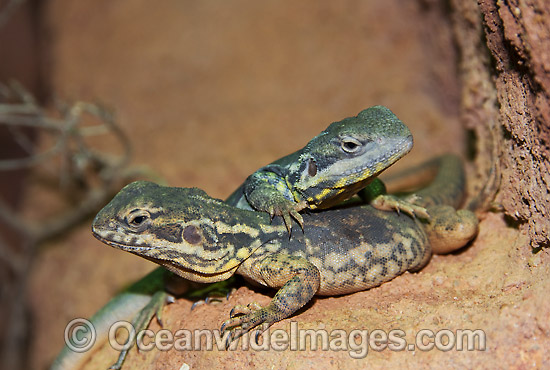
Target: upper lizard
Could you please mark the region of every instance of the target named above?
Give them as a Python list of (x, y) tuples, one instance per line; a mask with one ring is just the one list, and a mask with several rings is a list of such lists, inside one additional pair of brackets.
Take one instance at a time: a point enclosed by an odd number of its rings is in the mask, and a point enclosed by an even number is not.
[(203, 190), (160, 186), (149, 182), (135, 182), (125, 187), (96, 217), (93, 223), (93, 233), (100, 240), (109, 245), (144, 257), (187, 279), (200, 282), (214, 282), (224, 280), (237, 273), (266, 286), (280, 288), (268, 307), (260, 307), (255, 304), (234, 309), (221, 329), (245, 332), (263, 323), (271, 324), (289, 316), (305, 304), (315, 295), (336, 295), (364, 290), (390, 280), (408, 270), (417, 270), (427, 263), (432, 251), (431, 242), (445, 252), (462, 246), (477, 233), (477, 219), (472, 212), (465, 210), (456, 212), (452, 206), (461, 198), (463, 187), (462, 168), (456, 157), (441, 157), (438, 163), (443, 168), (432, 184), (422, 195), (420, 202), (427, 206), (432, 219), (422, 222), (417, 219), (375, 209), (369, 205), (343, 207), (304, 215), (304, 233), (293, 233), (289, 240), (285, 226), (279, 220), (271, 223), (268, 214), (239, 209), (210, 197)]
[[(351, 197), (367, 186), (382, 172), (410, 151), (414, 142), (409, 130), (388, 108), (381, 106), (374, 106), (360, 112), (357, 116), (346, 118), (332, 124), (309, 142), (301, 149), (257, 170), (227, 199), (227, 203), (243, 209), (255, 210), (268, 212), (272, 216), (282, 216), (290, 232), (291, 216), (302, 225), (303, 219), (298, 212), (303, 209), (329, 208)], [(386, 198), (384, 194), (375, 194), (381, 198), (371, 204), (377, 208), (386, 210), (393, 208), (407, 212), (426, 216), (424, 209), (402, 201)], [(379, 180), (371, 185), (376, 189), (383, 187)]]

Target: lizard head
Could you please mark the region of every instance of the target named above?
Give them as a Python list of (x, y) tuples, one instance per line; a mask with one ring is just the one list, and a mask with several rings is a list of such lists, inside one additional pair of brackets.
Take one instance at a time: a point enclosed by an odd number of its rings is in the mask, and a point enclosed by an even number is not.
[(337, 203), (353, 195), (384, 170), (401, 158), (412, 149), (413, 141), (411, 133), (405, 124), (398, 119), (388, 108), (381, 106), (375, 106), (362, 111), (355, 117), (350, 117), (340, 121), (332, 123), (329, 127), (314, 138), (302, 149), (298, 160), (291, 165), (289, 172), (289, 180), (301, 197), (312, 203), (318, 203), (324, 199), (333, 198), (341, 193), (333, 203)]
[(263, 231), (262, 225), (269, 225), (269, 218), (256, 212), (246, 211), (231, 207), (219, 200), (210, 197), (201, 189), (167, 187), (144, 181), (137, 181), (126, 186), (97, 214), (92, 225), (92, 232), (97, 239), (113, 247), (133, 253), (164, 266), (169, 270), (187, 279), (203, 282), (210, 282), (224, 280), (234, 273), (238, 266), (269, 238)]

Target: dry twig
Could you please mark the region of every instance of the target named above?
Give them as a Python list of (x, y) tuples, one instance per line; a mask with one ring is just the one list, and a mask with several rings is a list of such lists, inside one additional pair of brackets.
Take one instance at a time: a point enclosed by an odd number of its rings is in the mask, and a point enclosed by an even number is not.
[[(28, 154), (22, 158), (0, 159), (0, 178), (7, 178), (11, 170), (28, 169), (33, 172), (46, 171), (58, 185), (56, 192), (60, 199), (76, 199), (72, 207), (53, 215), (48, 215), (35, 222), (24, 219), (17, 211), (12, 209), (0, 197), (0, 222), (17, 234), (20, 244), (16, 246), (9, 245), (5, 238), (0, 237), (0, 265), (5, 266), (4, 273), (9, 279), (1, 291), (2, 301), (11, 304), (6, 308), (7, 329), (3, 334), (2, 342), (9, 345), (3, 346), (1, 368), (17, 368), (25, 357), (25, 340), (28, 328), (24, 321), (26, 276), (32, 262), (37, 245), (44, 240), (60, 234), (96, 212), (124, 184), (138, 177), (155, 177), (151, 172), (144, 168), (129, 165), (132, 151), (130, 142), (115, 120), (111, 112), (99, 105), (81, 102), (69, 106), (60, 105), (55, 113), (51, 113), (40, 107), (32, 96), (15, 82), (8, 86), (0, 84), (0, 125), (5, 125), (14, 141)], [(122, 154), (113, 155), (97, 149), (89, 144), (90, 138), (105, 134), (115, 139), (117, 148), (121, 148)], [(40, 137), (53, 144), (43, 152), (36, 152), (36, 146), (29, 135), (29, 131), (38, 132)]]

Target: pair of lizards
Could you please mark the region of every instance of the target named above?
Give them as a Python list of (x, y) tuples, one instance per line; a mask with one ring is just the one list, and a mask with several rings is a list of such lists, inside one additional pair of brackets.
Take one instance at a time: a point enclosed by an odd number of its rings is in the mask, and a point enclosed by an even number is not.
[[(300, 150), (257, 171), (224, 202), (210, 197), (202, 190), (161, 186), (141, 181), (128, 185), (96, 216), (92, 227), (94, 236), (108, 245), (133, 253), (157, 263), (181, 277), (197, 282), (217, 282), (239, 274), (262, 285), (279, 289), (269, 305), (263, 308), (254, 303), (234, 308), (221, 330), (230, 332), (229, 340), (262, 324), (270, 325), (291, 315), (316, 295), (336, 295), (355, 292), (376, 286), (405, 272), (419, 270), (429, 261), (432, 251), (447, 252), (465, 245), (477, 233), (477, 217), (469, 210), (456, 211), (464, 192), (464, 173), (460, 162), (455, 156), (443, 156), (430, 163), (438, 174), (429, 186), (418, 191), (415, 198), (402, 199), (384, 194), (383, 184), (375, 177), (407, 153), (412, 148), (412, 137), (406, 126), (386, 108), (377, 106), (362, 111), (358, 115), (332, 124)], [(137, 330), (146, 327), (153, 314), (159, 312), (168, 297), (162, 286), (163, 271), (155, 271), (128, 291), (113, 300), (92, 318), (97, 327), (107, 326), (129, 312), (142, 311), (134, 322)], [(358, 204), (340, 204), (360, 191), (370, 202)], [(62, 352), (53, 368), (67, 368), (71, 357)], [(319, 212), (298, 213), (303, 209), (330, 208)], [(125, 356), (123, 352), (114, 368), (120, 368)]]

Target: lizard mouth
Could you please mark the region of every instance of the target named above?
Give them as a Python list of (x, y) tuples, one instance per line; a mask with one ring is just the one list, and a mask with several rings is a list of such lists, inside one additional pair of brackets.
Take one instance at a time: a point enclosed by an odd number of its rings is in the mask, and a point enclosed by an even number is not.
[(139, 252), (147, 251), (153, 249), (153, 247), (146, 245), (139, 245), (139, 238), (132, 236), (121, 236), (115, 232), (111, 231), (102, 232), (94, 229), (93, 228), (92, 233), (94, 237), (103, 243), (115, 248), (127, 251), (141, 251)]
[[(164, 246), (141, 239), (137, 236), (121, 234), (111, 230), (104, 230), (95, 228), (91, 231), (94, 237), (103, 243), (117, 249), (132, 253), (166, 267), (171, 271), (182, 276), (187, 270), (187, 277), (192, 271), (194, 275), (201, 274), (216, 276), (237, 266), (229, 266), (232, 268), (225, 268), (223, 267), (229, 260), (230, 249), (216, 248), (213, 253), (208, 253), (204, 249), (196, 250), (181, 250), (176, 252), (173, 248)], [(207, 267), (218, 266), (211, 271)]]

